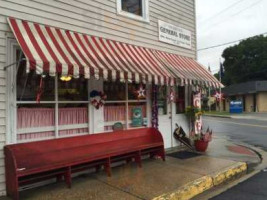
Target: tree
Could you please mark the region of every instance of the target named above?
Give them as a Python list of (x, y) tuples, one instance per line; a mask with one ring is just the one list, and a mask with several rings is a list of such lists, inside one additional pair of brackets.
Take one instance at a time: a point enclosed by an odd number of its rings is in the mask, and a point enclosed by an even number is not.
[(227, 86), (232, 84), (250, 81), (261, 80), (267, 80), (267, 36), (259, 35), (261, 36), (256, 36), (242, 41), (237, 45), (224, 49), (222, 56), (225, 60), (223, 64), (225, 71), (224, 76), (222, 79), (222, 83)]

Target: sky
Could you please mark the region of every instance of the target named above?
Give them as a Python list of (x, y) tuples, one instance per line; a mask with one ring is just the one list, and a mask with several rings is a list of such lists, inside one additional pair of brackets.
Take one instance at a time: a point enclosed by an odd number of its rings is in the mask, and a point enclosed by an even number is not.
[[(267, 0), (196, 0), (197, 35), (197, 50), (204, 48), (230, 42), (249, 37), (267, 32)], [(209, 64), (213, 74), (219, 71), (220, 58), (223, 63), (222, 53), (225, 48), (238, 44), (238, 42), (232, 44), (206, 50), (198, 51), (198, 61), (208, 68)]]

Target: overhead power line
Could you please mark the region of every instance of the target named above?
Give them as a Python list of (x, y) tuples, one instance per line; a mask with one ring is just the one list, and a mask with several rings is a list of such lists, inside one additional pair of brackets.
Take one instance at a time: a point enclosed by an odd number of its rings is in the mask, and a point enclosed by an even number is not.
[(255, 37), (256, 36), (263, 35), (267, 34), (267, 32), (265, 32), (263, 33), (249, 37), (233, 41), (229, 42), (216, 45), (212, 46), (199, 49), (196, 51), (201, 51), (209, 49), (216, 48), (222, 46), (223, 46), (234, 43), (239, 42), (243, 40), (244, 40)]
[(225, 12), (226, 11), (227, 11), (231, 8), (240, 3), (245, 0), (240, 0), (230, 5), (222, 10), (216, 14), (208, 18), (203, 20), (202, 22), (200, 20), (200, 23), (205, 23), (207, 21), (211, 19), (213, 19), (218, 16)]
[(233, 14), (229, 16), (230, 17), (216, 23), (214, 23), (207, 27), (206, 29), (210, 27), (215, 27), (220, 24), (224, 22), (230, 20), (228, 19), (232, 19), (232, 17), (234, 17), (238, 15), (246, 10), (251, 8), (257, 5), (264, 0), (260, 0), (244, 8)]

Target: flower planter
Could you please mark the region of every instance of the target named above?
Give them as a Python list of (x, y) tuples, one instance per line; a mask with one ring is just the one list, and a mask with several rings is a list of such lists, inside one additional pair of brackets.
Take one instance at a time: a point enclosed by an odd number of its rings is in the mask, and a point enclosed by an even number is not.
[(205, 152), (207, 150), (208, 144), (210, 142), (201, 140), (196, 140), (195, 143), (195, 147), (197, 151), (201, 152)]

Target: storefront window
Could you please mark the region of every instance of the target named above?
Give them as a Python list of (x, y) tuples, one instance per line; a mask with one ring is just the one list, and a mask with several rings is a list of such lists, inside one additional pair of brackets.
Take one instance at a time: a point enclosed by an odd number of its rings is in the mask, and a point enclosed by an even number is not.
[(107, 103), (104, 107), (104, 117), (105, 127), (105, 131), (110, 131), (114, 129), (115, 124), (121, 123), (120, 124), (122, 125), (122, 129), (126, 129), (126, 104), (124, 103)]
[(176, 114), (184, 113), (185, 111), (185, 87), (183, 86), (179, 86), (177, 87), (176, 88)]
[(158, 115), (166, 115), (167, 113), (167, 87), (165, 86), (160, 86), (158, 90)]
[(72, 78), (70, 81), (62, 81), (60, 76), (59, 78), (58, 76), (58, 97), (60, 101), (88, 101), (89, 97), (88, 92), (88, 84), (87, 80), (82, 77), (81, 77), (77, 79)]
[[(146, 109), (147, 104), (146, 97), (138, 98), (138, 92), (142, 87), (144, 90), (144, 95), (146, 94), (145, 89), (145, 85), (132, 83), (118, 83), (104, 82), (104, 91), (107, 95), (107, 99), (106, 103), (104, 107), (104, 111), (105, 131), (109, 131), (113, 130), (115, 126), (119, 123), (122, 125), (122, 129), (133, 128), (147, 126)], [(129, 89), (126, 92), (126, 86)]]
[[(38, 140), (72, 135), (89, 134), (89, 121), (88, 108), (89, 104), (88, 81), (82, 77), (68, 81), (61, 81), (60, 76), (56, 77), (52, 77), (48, 75), (39, 75), (34, 72), (36, 71), (30, 71), (30, 73), (26, 73), (26, 62), (21, 62), (17, 69), (16, 76), (16, 86), (17, 95), (16, 93), (17, 105), (17, 141), (25, 141)], [(18, 50), (17, 55), (20, 55), (20, 50)]]
[(41, 91), (41, 101), (54, 101), (55, 99), (55, 79), (52, 77), (48, 76), (42, 77), (43, 76), (36, 74), (33, 70), (28, 73), (26, 73), (26, 69), (25, 62), (23, 64), (22, 62), (18, 69), (16, 82), (17, 88), (17, 101), (36, 101), (38, 95)]
[(146, 106), (146, 102), (139, 102), (141, 103), (136, 102), (138, 103), (129, 103), (128, 106), (128, 111), (129, 127), (131, 128), (138, 127), (147, 126), (147, 119)]
[(50, 138), (55, 136), (55, 105), (53, 104), (17, 104), (17, 140), (33, 140), (39, 138), (39, 139), (46, 138)]
[(125, 94), (126, 87), (125, 89), (126, 84), (125, 83), (117, 82), (105, 82), (104, 85), (104, 92), (107, 96), (107, 101), (115, 101), (126, 100), (126, 92)]
[(89, 132), (88, 127), (88, 104), (61, 104), (63, 103), (59, 104), (58, 113), (58, 114), (59, 136), (63, 136), (77, 134), (81, 134), (81, 133), (85, 134)]
[[(85, 134), (89, 133), (89, 111), (90, 103), (88, 87), (88, 80), (81, 77), (77, 79), (72, 78), (68, 81), (61, 80), (61, 76), (52, 77), (48, 75), (44, 76), (37, 74), (33, 71), (26, 73), (26, 63), (22, 62), (17, 69), (16, 83), (17, 123), (17, 139), (20, 143), (29, 141)], [(103, 109), (104, 121), (104, 126), (106, 131), (111, 131), (121, 123), (121, 129), (126, 129), (147, 126), (147, 114), (146, 85), (142, 84), (115, 82), (104, 82), (103, 87), (103, 91), (107, 96)], [(144, 91), (142, 97), (137, 95), (140, 90)]]
[(142, 84), (137, 84), (131, 83), (133, 84), (128, 84), (128, 99), (131, 100), (145, 100), (146, 92), (146, 86)]

